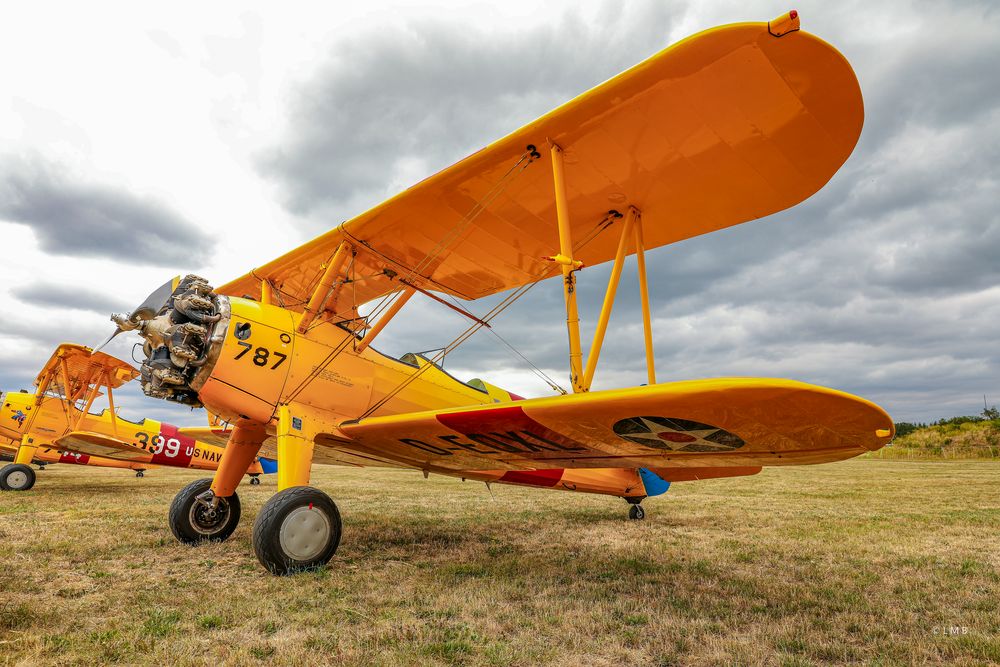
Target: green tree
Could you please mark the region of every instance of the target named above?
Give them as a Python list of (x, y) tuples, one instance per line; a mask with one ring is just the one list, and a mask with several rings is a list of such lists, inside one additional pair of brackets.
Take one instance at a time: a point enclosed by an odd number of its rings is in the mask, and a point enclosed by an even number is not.
[(895, 425), (895, 437), (903, 437), (913, 432), (926, 425), (906, 422), (897, 422)]

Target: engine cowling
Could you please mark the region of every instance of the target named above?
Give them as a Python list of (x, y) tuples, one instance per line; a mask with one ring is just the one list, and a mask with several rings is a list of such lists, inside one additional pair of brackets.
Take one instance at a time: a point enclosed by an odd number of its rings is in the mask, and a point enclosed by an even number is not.
[(141, 368), (142, 387), (146, 395), (197, 407), (206, 407), (226, 421), (248, 420), (266, 424), (272, 417), (293, 366), (293, 350), (296, 337), (294, 315), (290, 310), (248, 299), (218, 295), (205, 280), (191, 274), (182, 279), (156, 315), (133, 326), (145, 340), (144, 349), (146, 357)]

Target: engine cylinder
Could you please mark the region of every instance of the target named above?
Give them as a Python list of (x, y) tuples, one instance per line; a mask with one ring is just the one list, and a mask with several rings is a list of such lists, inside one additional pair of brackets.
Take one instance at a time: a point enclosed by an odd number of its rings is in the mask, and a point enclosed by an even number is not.
[(139, 332), (147, 342), (144, 348), (147, 356), (141, 367), (142, 388), (146, 395), (197, 407), (201, 406), (198, 391), (208, 377), (217, 358), (229, 324), (229, 303), (226, 297), (215, 294), (213, 289), (201, 276), (189, 275), (182, 279), (162, 309), (151, 319), (143, 322)]

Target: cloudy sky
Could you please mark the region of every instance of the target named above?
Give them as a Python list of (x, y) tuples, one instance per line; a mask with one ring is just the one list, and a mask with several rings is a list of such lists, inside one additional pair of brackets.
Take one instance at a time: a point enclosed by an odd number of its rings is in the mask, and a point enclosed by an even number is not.
[[(723, 23), (768, 20), (791, 7), (767, 2), (638, 2), (458, 3), (202, 4), (179, 5), (22, 3), (5, 11), (0, 37), (0, 389), (25, 389), (59, 340), (96, 344), (109, 333), (109, 312), (127, 310), (171, 275), (196, 271), (218, 285), (349, 218), (689, 34)], [(799, 2), (803, 28), (836, 45), (854, 66), (865, 98), (866, 120), (860, 143), (842, 170), (813, 199), (770, 218), (656, 250), (649, 255), (659, 381), (730, 375), (788, 377), (857, 393), (884, 405), (898, 422), (980, 412), (984, 396), (1000, 405), (1000, 13), (994, 3), (884, 2)], [(493, 324), (497, 332), (559, 383), (568, 387), (561, 285), (542, 282)], [(594, 388), (635, 385), (646, 381), (634, 265), (627, 266)], [(446, 367), (460, 378), (484, 377), (528, 396), (552, 391), (493, 336), (483, 331), (447, 359)], [(444, 346), (467, 325), (460, 317), (427, 300), (415, 299), (381, 338), (379, 348), (393, 354)], [(125, 414), (199, 424), (204, 416), (146, 398), (134, 388), (124, 398)], [(591, 335), (609, 268), (595, 267), (579, 274), (585, 342)], [(133, 341), (122, 336), (110, 350), (128, 359)], [(469, 309), (485, 313), (489, 304), (471, 303)]]

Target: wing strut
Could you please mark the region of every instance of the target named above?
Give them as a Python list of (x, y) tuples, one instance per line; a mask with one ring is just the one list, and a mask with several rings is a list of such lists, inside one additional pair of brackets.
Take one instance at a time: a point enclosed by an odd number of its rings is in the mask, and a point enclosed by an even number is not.
[(399, 295), (389, 308), (379, 319), (365, 335), (363, 339), (359, 342), (355, 349), (359, 353), (370, 345), (372, 341), (393, 318), (412, 296), (416, 290), (414, 286), (410, 286), (400, 291)]
[(341, 242), (332, 258), (326, 266), (323, 274), (303, 312), (297, 328), (298, 333), (304, 333), (319, 313), (323, 311), (334, 287), (334, 283), (352, 250), (351, 246), (345, 242)]
[(551, 149), (554, 189), (560, 247), (560, 253), (550, 259), (560, 264), (562, 269), (565, 300), (566, 304), (571, 380), (574, 393), (586, 391), (582, 374), (582, 355), (580, 339), (579, 319), (576, 295), (576, 284), (575, 271), (582, 267), (582, 263), (573, 259), (573, 249), (567, 199), (562, 149), (553, 142)]
[(622, 230), (613, 266), (592, 344), (588, 352), (587, 363), (584, 374), (583, 385), (585, 392), (590, 389), (603, 342), (605, 336), (625, 259), (633, 226), (639, 218), (639, 213), (636, 208), (630, 207), (626, 215), (624, 226)]
[(109, 369), (105, 369), (103, 377), (106, 381), (107, 396), (110, 413), (110, 421), (112, 428), (113, 435), (117, 438), (118, 434), (117, 416), (114, 403), (111, 378)]
[(655, 364), (651, 326), (651, 315), (649, 305), (649, 298), (644, 249), (641, 216), (637, 216), (634, 226), (634, 241), (637, 263), (637, 268), (642, 308), (645, 350), (647, 366), (648, 385), (656, 384)]
[(566, 194), (566, 188), (562, 149), (553, 143), (551, 149), (556, 209), (560, 243), (560, 254), (547, 258), (561, 265), (564, 279), (563, 284), (566, 304), (571, 378), (574, 393), (586, 392), (590, 390), (603, 342), (605, 337), (630, 240), (634, 243), (637, 259), (641, 299), (643, 311), (643, 324), (648, 384), (656, 384), (648, 289), (643, 242), (641, 213), (635, 206), (630, 206), (622, 230), (604, 300), (592, 343), (588, 353), (586, 367), (582, 370), (582, 356), (578, 310), (576, 296), (576, 284), (575, 271), (583, 267), (583, 263), (574, 259)]
[(70, 401), (70, 394), (71, 390), (70, 385), (70, 379), (68, 367), (65, 357), (61, 352), (59, 358), (63, 381), (63, 397), (60, 403), (65, 414), (67, 423), (67, 425), (70, 421), (70, 413), (69, 415), (68, 405)]
[(72, 430), (80, 430), (83, 421), (89, 413), (96, 398), (100, 392), (101, 382), (103, 378), (103, 373), (100, 377), (96, 378), (90, 390), (83, 408)]

